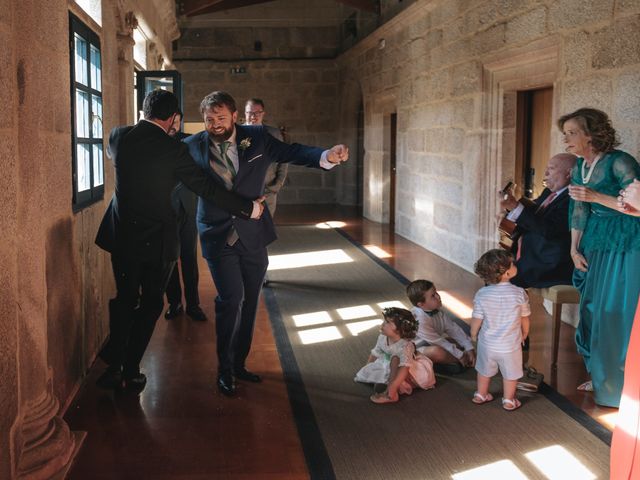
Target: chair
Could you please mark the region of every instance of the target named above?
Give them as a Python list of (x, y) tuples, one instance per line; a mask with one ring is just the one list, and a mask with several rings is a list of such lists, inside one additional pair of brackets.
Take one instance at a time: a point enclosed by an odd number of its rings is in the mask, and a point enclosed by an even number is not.
[(570, 285), (557, 285), (546, 288), (535, 289), (543, 298), (549, 300), (552, 304), (553, 334), (553, 346), (552, 369), (557, 369), (558, 354), (559, 346), (559, 337), (561, 321), (562, 309), (563, 304), (578, 304), (580, 301), (580, 295), (577, 289)]

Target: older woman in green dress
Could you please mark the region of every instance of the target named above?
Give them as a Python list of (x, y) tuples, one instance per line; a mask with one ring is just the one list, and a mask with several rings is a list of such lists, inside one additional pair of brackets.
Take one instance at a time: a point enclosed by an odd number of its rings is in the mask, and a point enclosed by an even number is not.
[(576, 333), (576, 344), (592, 380), (578, 388), (594, 391), (596, 404), (618, 408), (622, 389), (625, 359), (638, 296), (640, 292), (640, 218), (625, 215), (616, 210), (618, 192), (640, 176), (640, 165), (632, 156), (615, 148), (619, 143), (608, 116), (601, 110), (583, 108), (559, 118), (558, 125), (563, 133), (567, 151), (580, 157), (573, 172), (569, 193), (572, 199), (570, 208), (571, 254), (575, 267), (573, 282), (581, 293), (580, 320)]

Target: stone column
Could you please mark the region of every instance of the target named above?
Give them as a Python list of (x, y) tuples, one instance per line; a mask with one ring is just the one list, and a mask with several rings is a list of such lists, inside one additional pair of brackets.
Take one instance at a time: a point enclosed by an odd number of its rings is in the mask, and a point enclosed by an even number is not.
[(13, 285), (16, 314), (13, 318), (17, 334), (17, 415), (12, 429), (13, 477), (23, 479), (49, 479), (64, 475), (74, 453), (76, 442), (67, 425), (59, 415), (59, 402), (53, 393), (52, 382), (53, 373), (48, 364), (46, 261), (46, 235), (54, 219), (69, 212), (70, 185), (60, 191), (59, 186), (63, 173), (52, 174), (51, 163), (70, 156), (69, 124), (62, 128), (55, 121), (56, 115), (69, 111), (68, 78), (60, 73), (64, 69), (69, 72), (67, 1), (52, 0), (45, 3), (33, 1), (13, 2), (14, 14), (11, 21), (13, 58), (11, 64), (17, 88), (13, 112), (18, 134), (12, 139), (16, 147), (13, 169), (17, 186), (15, 204), (16, 219), (13, 249), (16, 275)]

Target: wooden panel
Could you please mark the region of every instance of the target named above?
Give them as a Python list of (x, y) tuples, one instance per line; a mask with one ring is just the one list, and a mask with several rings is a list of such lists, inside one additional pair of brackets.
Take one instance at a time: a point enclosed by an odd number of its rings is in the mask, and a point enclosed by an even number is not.
[(529, 165), (535, 172), (532, 185), (533, 191), (533, 198), (538, 197), (544, 188), (542, 183), (547, 162), (550, 156), (550, 136), (552, 125), (552, 110), (553, 88), (546, 88), (531, 92), (531, 111), (530, 152)]

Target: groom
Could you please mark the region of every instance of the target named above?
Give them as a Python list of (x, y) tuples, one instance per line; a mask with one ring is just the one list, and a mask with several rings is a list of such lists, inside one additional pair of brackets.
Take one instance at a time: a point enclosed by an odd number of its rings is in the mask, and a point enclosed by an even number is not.
[[(209, 266), (218, 294), (215, 304), (218, 365), (217, 385), (221, 393), (230, 397), (235, 394), (235, 379), (258, 383), (262, 377), (247, 370), (245, 364), (251, 345), (260, 291), (268, 264), (267, 245), (276, 239), (273, 222), (267, 208), (258, 221), (250, 221), (231, 214), (214, 203), (199, 197), (197, 220), (203, 255)], [(266, 172), (271, 164), (285, 162), (317, 168), (329, 169), (348, 159), (348, 148), (343, 145), (337, 145), (328, 150), (296, 144), (286, 144), (269, 135), (263, 126), (236, 125), (237, 113), (235, 100), (227, 92), (215, 91), (204, 97), (200, 107), (204, 122), (205, 130), (184, 140), (193, 158), (214, 179), (228, 190), (247, 198), (258, 198), (263, 192)]]

